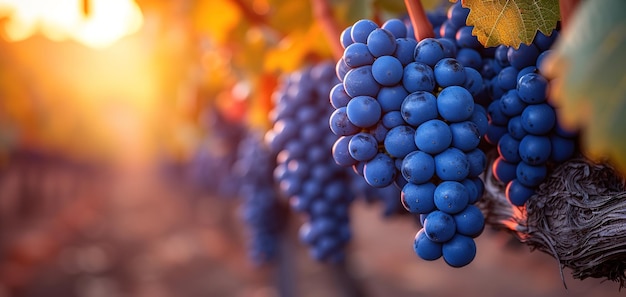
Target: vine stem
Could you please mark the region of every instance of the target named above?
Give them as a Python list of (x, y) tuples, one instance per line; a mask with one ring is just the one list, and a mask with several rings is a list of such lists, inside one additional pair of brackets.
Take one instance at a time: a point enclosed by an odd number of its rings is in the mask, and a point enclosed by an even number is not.
[(322, 27), (326, 36), (328, 42), (331, 47), (332, 54), (335, 60), (339, 60), (343, 55), (343, 48), (341, 47), (340, 40), (341, 33), (337, 23), (333, 16), (332, 11), (329, 4), (327, 0), (311, 0), (313, 11), (313, 15), (319, 22)]
[(559, 0), (559, 7), (561, 19), (561, 30), (564, 30), (567, 26), (580, 2), (580, 0)]
[(404, 0), (404, 2), (406, 7), (414, 29), (415, 37), (418, 41), (427, 38), (433, 38), (434, 34), (432, 26), (428, 20), (424, 9), (422, 5), (421, 0)]

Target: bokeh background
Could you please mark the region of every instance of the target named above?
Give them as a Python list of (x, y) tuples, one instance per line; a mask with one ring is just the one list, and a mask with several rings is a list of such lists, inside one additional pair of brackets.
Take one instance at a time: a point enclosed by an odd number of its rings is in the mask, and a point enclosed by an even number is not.
[[(478, 254), (472, 265), (459, 269), (450, 268), (441, 261), (423, 262), (412, 251), (413, 237), (418, 228), (413, 218), (406, 216), (382, 218), (380, 206), (356, 203), (351, 211), (354, 233), (347, 262), (343, 267), (316, 263), (297, 239), (298, 216), (291, 217), (283, 239), (281, 256), (274, 264), (258, 267), (249, 262), (246, 249), (247, 234), (239, 216), (240, 199), (225, 186), (214, 183), (230, 165), (242, 130), (246, 125), (266, 130), (271, 94), (282, 75), (309, 62), (332, 58), (332, 48), (308, 1), (254, 0), (0, 0), (0, 297), (158, 297), (233, 296), (270, 297), (286, 292), (299, 296), (619, 296), (618, 284), (595, 279), (574, 280), (564, 268), (562, 281), (557, 260), (539, 252), (532, 252), (506, 231), (489, 229), (477, 240)], [(374, 3), (386, 2), (376, 17), (384, 18), (404, 9), (399, 1), (345, 1), (331, 1), (340, 27), (372, 12), (367, 9)]]

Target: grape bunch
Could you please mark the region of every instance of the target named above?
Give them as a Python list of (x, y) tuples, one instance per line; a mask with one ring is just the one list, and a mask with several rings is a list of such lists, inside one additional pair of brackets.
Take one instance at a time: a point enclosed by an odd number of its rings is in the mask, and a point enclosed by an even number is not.
[[(490, 143), (497, 146), (498, 156), (491, 169), (495, 178), (506, 185), (505, 195), (512, 205), (521, 206), (535, 193), (535, 188), (544, 181), (552, 167), (568, 160), (574, 155), (577, 145), (575, 132), (564, 130), (559, 124), (555, 108), (547, 98), (548, 81), (541, 73), (541, 63), (550, 53), (549, 48), (559, 35), (555, 30), (548, 38), (539, 32), (531, 45), (522, 45), (517, 49), (500, 46), (497, 50), (499, 62), (503, 67), (492, 87), (498, 89), (499, 98), (494, 98), (488, 107), (489, 133), (485, 138)], [(506, 59), (502, 56), (506, 49)]]
[(248, 252), (253, 263), (260, 265), (274, 260), (278, 254), (281, 232), (286, 224), (287, 213), (285, 205), (281, 203), (273, 183), (272, 174), (275, 167), (275, 157), (263, 143), (262, 134), (251, 131), (241, 141), (237, 150), (237, 160), (233, 167), (239, 187), (239, 195), (243, 200), (241, 206), (241, 216), (247, 227), (249, 233)]
[(462, 65), (456, 58), (457, 45), (447, 38), (428, 38), (418, 41), (407, 36), (407, 27), (402, 21), (391, 18), (380, 27), (371, 20), (360, 20), (343, 31), (341, 40), (345, 55), (337, 62), (336, 72), (341, 81), (331, 90), (330, 101), (335, 110), (329, 119), (330, 128), (337, 137), (331, 154), (338, 165), (350, 166), (372, 187), (386, 187), (393, 183), (401, 190), (401, 200), (406, 210), (422, 216), (424, 228), (416, 234), (414, 245), (417, 255), (426, 260), (435, 260), (443, 256), (445, 262), (456, 268), (469, 264), (475, 256), (476, 248), (473, 238), (479, 235), (484, 227), (484, 215), (474, 204), (482, 197), (483, 184), (479, 176), (486, 168), (486, 156), (478, 146), (488, 126), (486, 110), (475, 103), (474, 98), (485, 89), (480, 71)]
[(283, 196), (287, 198), (293, 210), (306, 214), (306, 222), (300, 227), (300, 240), (311, 247), (310, 252), (313, 258), (320, 261), (339, 262), (345, 258), (344, 247), (351, 237), (349, 222), (349, 207), (354, 198), (350, 188), (349, 171), (335, 164), (330, 154), (335, 136), (329, 132), (327, 120), (333, 110), (328, 104), (329, 90), (337, 83), (333, 62), (318, 64), (290, 74), (283, 82), (282, 86), (274, 93), (274, 109), (271, 115), (274, 127), (266, 133), (266, 142), (277, 155), (276, 159), (277, 163), (273, 176)]

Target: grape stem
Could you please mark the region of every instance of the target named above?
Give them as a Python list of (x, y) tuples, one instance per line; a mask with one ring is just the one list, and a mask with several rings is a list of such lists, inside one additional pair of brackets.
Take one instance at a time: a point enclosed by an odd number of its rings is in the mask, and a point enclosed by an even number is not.
[(422, 5), (421, 0), (404, 0), (412, 25), (414, 29), (415, 37), (418, 41), (427, 38), (433, 38), (434, 34), (432, 26), (428, 20), (424, 9)]
[(561, 30), (564, 30), (571, 19), (572, 16), (576, 10), (580, 1), (581, 0), (559, 0), (559, 6), (561, 22)]
[(333, 16), (332, 11), (329, 4), (327, 0), (311, 0), (312, 4), (314, 18), (317, 20), (322, 27), (325, 33), (327, 40), (331, 47), (332, 53), (335, 60), (340, 60), (343, 54), (343, 49), (340, 43), (340, 37), (341, 33), (337, 23)]

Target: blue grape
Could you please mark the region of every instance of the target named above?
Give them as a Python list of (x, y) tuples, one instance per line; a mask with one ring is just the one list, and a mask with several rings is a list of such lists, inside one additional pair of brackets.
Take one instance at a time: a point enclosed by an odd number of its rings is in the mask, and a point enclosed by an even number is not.
[(507, 198), (512, 205), (519, 206), (523, 206), (526, 202), (536, 192), (532, 188), (525, 186), (516, 179), (512, 179), (507, 185), (505, 189), (505, 194)]
[(457, 45), (461, 48), (474, 49), (478, 49), (483, 48), (481, 44), (478, 40), (476, 36), (472, 35), (473, 26), (462, 26), (457, 32), (455, 37)]
[(423, 123), (416, 129), (415, 138), (415, 143), (418, 149), (433, 155), (441, 152), (448, 148), (452, 142), (452, 135), (448, 124), (438, 119), (432, 119), (434, 120), (429, 120)]
[(434, 199), (434, 195), (436, 187), (434, 184), (429, 182), (420, 184), (415, 184), (409, 182), (403, 186), (401, 194), (402, 203), (405, 209), (411, 213), (422, 214), (426, 214), (431, 212), (436, 209)]
[(438, 115), (437, 100), (433, 94), (423, 91), (418, 91), (407, 95), (401, 105), (401, 113), (404, 120), (409, 124), (416, 127), (429, 120), (437, 119)]
[(336, 109), (341, 107), (345, 107), (351, 98), (345, 91), (343, 84), (339, 83), (334, 86), (331, 90), (329, 96), (331, 105)]
[(494, 125), (503, 126), (507, 125), (508, 123), (509, 118), (503, 112), (501, 108), (501, 104), (500, 101), (502, 99), (497, 99), (493, 101), (492, 101), (490, 105), (487, 107), (487, 114), (489, 122), (490, 125)]
[(370, 20), (362, 19), (355, 22), (352, 26), (351, 33), (351, 37), (354, 42), (362, 43), (366, 43), (368, 37), (371, 32), (378, 28), (379, 28), (377, 24)]
[(396, 172), (395, 166), (393, 160), (388, 156), (382, 153), (378, 153), (372, 160), (366, 162), (363, 169), (364, 178), (369, 185), (380, 188), (385, 187), (389, 185), (394, 181)]
[(466, 187), (462, 183), (455, 181), (442, 181), (436, 188), (434, 194), (434, 202), (437, 209), (449, 214), (454, 214), (458, 213), (467, 207), (469, 200), (469, 193)]
[(405, 38), (407, 35), (407, 29), (405, 25), (401, 20), (397, 19), (389, 19), (380, 27), (392, 33), (395, 38)]
[(554, 51), (550, 50), (547, 50), (543, 52), (538, 56), (535, 66), (535, 70), (539, 71), (539, 73), (544, 74), (541, 72), (544, 72), (545, 70), (543, 65), (547, 57), (549, 57), (552, 53)]
[(544, 77), (539, 74), (534, 73), (530, 73), (521, 77), (518, 82), (517, 87), (518, 94), (521, 100), (529, 104), (536, 104), (544, 102), (546, 99), (547, 81)]
[(384, 141), (389, 131), (389, 129), (385, 127), (382, 123), (383, 122), (378, 122), (375, 126), (371, 127), (367, 132), (379, 143), (377, 144), (382, 144)]
[(457, 54), (457, 47), (455, 43), (451, 40), (446, 38), (438, 38), (439, 43), (442, 45), (444, 53), (444, 57), (447, 58), (454, 58)]
[(470, 151), (476, 148), (480, 142), (481, 136), (477, 126), (474, 122), (470, 121), (464, 121), (462, 122), (452, 123), (449, 125), (452, 136), (452, 141), (451, 145), (463, 151)]
[(437, 175), (441, 180), (448, 181), (461, 181), (466, 178), (469, 174), (469, 163), (466, 154), (455, 148), (451, 147), (434, 156), (435, 164), (435, 171)]
[[(454, 42), (455, 44), (455, 39), (456, 33), (460, 27), (454, 24), (449, 20), (447, 20), (441, 24), (439, 31), (439, 36), (443, 39), (448, 39)], [(456, 48), (456, 43), (455, 46)]]
[(527, 106), (524, 110), (521, 115), (521, 119), (522, 127), (529, 133), (537, 135), (542, 135), (546, 134), (552, 130), (556, 122), (556, 115), (554, 109), (547, 104), (543, 103), (541, 104), (534, 104)]
[(346, 111), (347, 107), (340, 107), (334, 111), (331, 115), (329, 119), (329, 125), (331, 130), (335, 135), (340, 136), (352, 135), (358, 132), (359, 128), (353, 124), (349, 119)]
[(401, 167), (401, 174), (408, 182), (416, 184), (421, 184), (426, 182), (430, 180), (433, 176), (435, 172), (435, 161), (433, 157), (429, 154), (419, 150), (415, 150), (404, 157)]
[(414, 53), (414, 60), (417, 62), (423, 63), (430, 66), (430, 67), (434, 67), (436, 63), (440, 60), (444, 58), (444, 48), (438, 40), (434, 38), (425, 38), (419, 42), (415, 48)]
[(533, 65), (533, 66), (528, 66), (524, 68), (519, 71), (517, 76), (516, 78), (516, 82), (523, 76), (530, 73), (536, 73), (538, 68)]
[(487, 129), (487, 131), (483, 136), (484, 138), (489, 144), (496, 145), (502, 136), (507, 133), (507, 126), (493, 125), (490, 124)]
[(485, 154), (482, 149), (477, 148), (466, 153), (469, 168), (468, 177), (477, 177), (486, 169), (487, 163), (487, 158)]
[[(481, 198), (482, 192), (479, 192), (479, 189), (475, 181), (471, 178), (466, 178), (461, 182), (466, 188), (468, 192), (468, 204), (473, 204), (475, 203)], [(480, 180), (479, 178), (476, 179)]]
[(393, 157), (398, 158), (404, 158), (408, 154), (417, 149), (414, 139), (415, 137), (415, 131), (412, 127), (404, 125), (400, 125), (390, 129), (386, 136), (384, 140), (384, 147), (387, 152)]
[(511, 135), (507, 133), (502, 136), (498, 142), (497, 147), (498, 152), (501, 157), (506, 161), (512, 163), (517, 163), (521, 161), (521, 158), (519, 154), (519, 149), (520, 141), (511, 136)]
[(433, 261), (439, 259), (442, 255), (442, 244), (437, 242), (433, 241), (426, 236), (424, 229), (420, 229), (417, 233), (414, 240), (414, 250), (417, 255), (422, 259), (428, 261)]
[(537, 31), (537, 33), (535, 37), (533, 42), (537, 47), (540, 51), (545, 51), (549, 50), (558, 37), (559, 36), (559, 32), (557, 30), (553, 30), (549, 35), (550, 36), (547, 36), (540, 31)]
[(358, 161), (353, 158), (349, 152), (348, 146), (352, 136), (343, 136), (338, 138), (332, 148), (332, 155), (334, 160), (339, 166), (348, 167), (354, 165)]
[(393, 55), (401, 62), (403, 66), (405, 66), (413, 62), (414, 62), (414, 52), (417, 42), (415, 39), (407, 38), (396, 38), (396, 49)]
[(452, 86), (442, 89), (437, 98), (437, 108), (440, 115), (446, 120), (450, 122), (458, 122), (467, 120), (472, 116), (474, 108), (474, 103), (472, 95), (465, 88), (458, 86)]
[(485, 220), (484, 216), (478, 207), (473, 205), (469, 205), (464, 209), (458, 213), (453, 216), (457, 229), (457, 233), (463, 235), (474, 238), (481, 234), (484, 228), (485, 224)]
[(394, 86), (382, 87), (379, 91), (377, 96), (377, 100), (381, 107), (383, 113), (388, 113), (392, 111), (399, 111), (402, 104), (406, 96), (409, 94), (404, 87), (400, 84)]
[(507, 56), (509, 63), (514, 67), (518, 69), (522, 69), (528, 66), (535, 65), (535, 62), (539, 54), (539, 49), (533, 44), (528, 45), (524, 44), (521, 44), (518, 49), (512, 48), (512, 47), (508, 49)]
[(507, 132), (514, 138), (518, 140), (522, 140), (521, 139), (529, 133), (523, 128), (521, 116), (515, 116), (510, 119), (508, 124), (507, 127)]
[(508, 58), (508, 53), (509, 47), (508, 47), (504, 45), (501, 45), (496, 48), (496, 51), (494, 57), (496, 61), (502, 68), (506, 67), (510, 65)]
[(499, 104), (500, 110), (505, 116), (510, 117), (516, 116), (521, 114), (528, 104), (521, 100), (517, 93), (517, 91), (513, 89), (508, 91), (504, 94), (502, 96), (499, 100)]
[(368, 161), (372, 159), (378, 152), (378, 144), (375, 138), (371, 134), (363, 132), (360, 132), (351, 137), (348, 145), (349, 153), (355, 160), (360, 161)]
[(375, 79), (380, 85), (385, 86), (392, 86), (397, 84), (402, 80), (403, 70), (403, 66), (399, 60), (392, 56), (380, 56), (373, 62), (372, 67), (372, 73)]
[(515, 89), (517, 85), (517, 76), (519, 72), (520, 71), (516, 68), (512, 66), (509, 66), (502, 69), (497, 76), (497, 83), (500, 88), (505, 91), (512, 90), (510, 89)]
[(418, 91), (423, 91), (432, 92), (435, 87), (435, 76), (433, 70), (427, 65), (423, 63), (417, 62), (411, 62), (405, 66), (403, 73), (402, 82), (403, 85), (406, 90), (411, 93)]
[(469, 14), (470, 10), (467, 8), (462, 7), (461, 3), (459, 2), (454, 4), (450, 6), (447, 13), (448, 21), (452, 22), (453, 25), (458, 28), (462, 27), (466, 25), (466, 20)]
[(499, 181), (505, 184), (516, 178), (516, 174), (517, 164), (505, 161), (500, 155), (492, 164), (492, 171), (495, 178)]
[(393, 55), (396, 49), (396, 38), (392, 33), (387, 30), (379, 28), (377, 28), (371, 32), (367, 38), (367, 47), (374, 57), (379, 57), (387, 55)]
[(338, 78), (342, 83), (347, 73), (351, 68), (346, 64), (344, 59), (342, 58), (338, 60), (336, 64), (335, 71)]
[(560, 163), (564, 162), (569, 159), (573, 156), (576, 149), (576, 142), (572, 139), (566, 138), (556, 135), (551, 135), (550, 138), (552, 151), (551, 149), (550, 161), (551, 160), (555, 162)]
[(423, 225), (424, 232), (429, 239), (435, 242), (444, 243), (451, 239), (456, 233), (456, 228), (454, 220), (451, 215), (439, 210), (434, 210), (426, 215)]
[(392, 129), (393, 128), (401, 125), (405, 125), (406, 123), (404, 120), (400, 111), (391, 111), (384, 114), (382, 120), (383, 125), (388, 129)]
[(547, 174), (547, 168), (545, 164), (537, 165), (531, 165), (525, 162), (519, 162), (517, 165), (516, 172), (517, 180), (522, 184), (528, 187), (533, 187), (537, 186), (546, 178)]
[(447, 242), (443, 243), (442, 250), (442, 255), (445, 262), (449, 265), (453, 267), (462, 267), (472, 262), (475, 257), (476, 253), (476, 246), (474, 240), (470, 237), (465, 236), (460, 234), (456, 234)]
[(469, 120), (475, 123), (481, 137), (486, 133), (489, 125), (488, 121), (487, 112), (481, 105), (475, 104), (473, 113)]
[(365, 128), (370, 127), (374, 125), (380, 120), (382, 112), (381, 108), (377, 101), (373, 98), (369, 96), (357, 96), (352, 98), (348, 103), (346, 107), (346, 113), (348, 118), (351, 123), (358, 127)]
[(545, 163), (549, 158), (551, 154), (551, 145), (550, 138), (546, 136), (538, 136), (529, 134), (524, 137), (520, 142), (519, 149), (519, 153), (522, 160), (527, 163), (533, 165), (537, 165)]
[(480, 95), (480, 93), (484, 91), (485, 87), (484, 82), (480, 73), (476, 69), (469, 67), (465, 68), (466, 75), (466, 79), (463, 85), (463, 87), (469, 91), (471, 95), (475, 98)]
[(370, 52), (366, 44), (360, 43), (354, 43), (346, 47), (343, 57), (345, 64), (351, 68), (356, 68), (361, 66), (370, 65), (374, 62), (374, 56)]
[(466, 79), (465, 69), (456, 59), (450, 58), (445, 58), (437, 62), (433, 70), (434, 74), (435, 80), (439, 86), (443, 87), (454, 86), (462, 86)]
[(380, 86), (376, 81), (373, 76), (372, 72), (372, 68), (370, 65), (363, 66), (349, 70), (346, 74), (343, 81), (345, 92), (352, 97), (363, 96), (368, 96), (375, 97), (378, 93)]
[(352, 26), (349, 26), (343, 30), (340, 35), (340, 40), (341, 44), (344, 49), (348, 47), (350, 45), (354, 43), (353, 39), (352, 41), (351, 32)]

